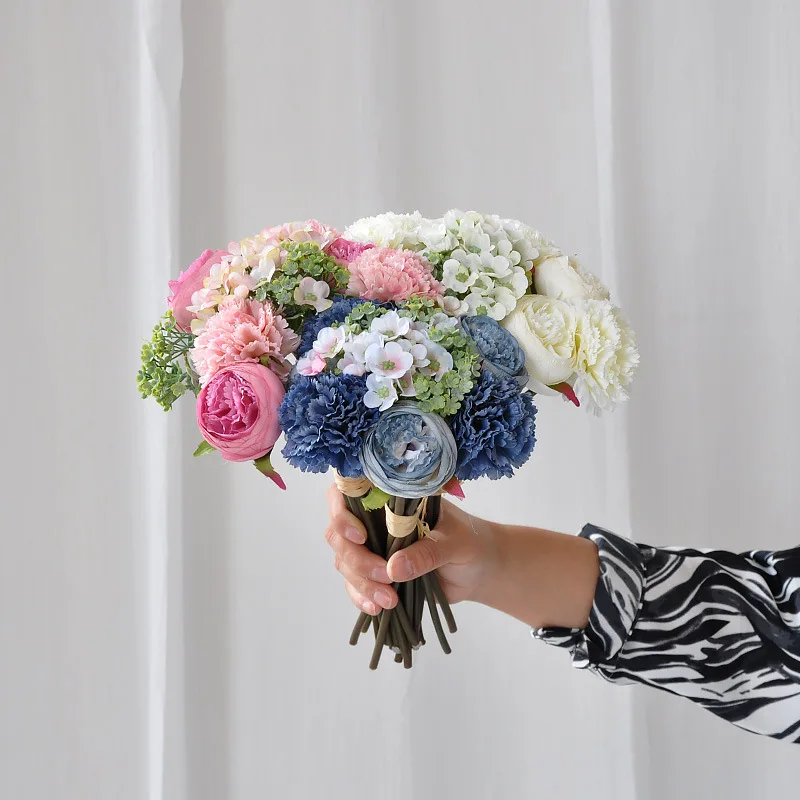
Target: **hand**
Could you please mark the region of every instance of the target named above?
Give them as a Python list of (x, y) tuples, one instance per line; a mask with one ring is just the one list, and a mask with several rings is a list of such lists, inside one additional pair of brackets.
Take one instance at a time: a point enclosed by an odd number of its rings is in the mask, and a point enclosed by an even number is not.
[(383, 608), (393, 608), (398, 602), (397, 594), (391, 586), (392, 582), (404, 582), (436, 570), (449, 602), (453, 603), (473, 597), (488, 580), (498, 562), (498, 550), (495, 539), (496, 525), (472, 516), (443, 499), (439, 521), (431, 534), (392, 556), (388, 563), (365, 546), (366, 533), (362, 524), (347, 508), (340, 492), (333, 485), (328, 492), (330, 523), (325, 535), (335, 554), (335, 565), (345, 578), (347, 591), (353, 603), (364, 612), (374, 616)]

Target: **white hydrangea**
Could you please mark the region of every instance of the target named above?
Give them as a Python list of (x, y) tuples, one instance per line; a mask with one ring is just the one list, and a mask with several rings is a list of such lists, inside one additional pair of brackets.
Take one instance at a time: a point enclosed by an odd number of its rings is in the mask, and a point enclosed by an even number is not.
[(607, 300), (586, 300), (578, 304), (579, 310), (576, 333), (575, 367), (576, 371), (575, 389), (579, 397), (597, 410), (610, 410), (618, 403), (628, 399), (627, 388), (633, 380), (639, 363), (639, 356), (633, 331), (618, 309)]
[[(491, 215), (450, 210), (440, 220), (430, 220), (420, 231), (419, 237), (425, 247), (421, 255), (442, 266), (442, 281), (448, 294), (463, 302), (471, 314), (484, 313), (499, 321), (514, 309), (517, 300), (528, 291), (531, 271), (539, 252), (532, 246), (529, 231), (526, 226)], [(508, 222), (511, 234), (505, 229)]]
[(517, 250), (523, 255), (523, 265), (527, 269), (531, 269), (528, 264), (534, 265), (545, 259), (562, 255), (562, 251), (551, 241), (535, 229), (517, 220), (503, 218), (500, 222), (507, 236)]
[(409, 214), (386, 213), (375, 216), (360, 219), (348, 227), (343, 233), (343, 237), (352, 241), (375, 244), (376, 246), (397, 249), (420, 250), (422, 246), (419, 236), (421, 232), (431, 221), (424, 218), (419, 211)]

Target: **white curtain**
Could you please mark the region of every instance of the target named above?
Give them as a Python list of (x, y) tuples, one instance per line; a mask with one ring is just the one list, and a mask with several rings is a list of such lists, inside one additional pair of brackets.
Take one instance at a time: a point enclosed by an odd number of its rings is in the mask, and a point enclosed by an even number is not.
[(201, 251), (282, 221), (313, 216), (337, 225), (382, 210), (473, 208), (524, 219), (576, 253), (609, 283), (639, 333), (643, 366), (630, 409), (597, 420), (542, 399), (536, 456), (514, 481), (469, 486), (467, 507), (478, 515), (575, 531), (588, 519), (649, 543), (742, 549), (796, 546), (800, 441), (796, 419), (800, 224), (800, 7), (790, 0), (503, 2), (452, 0), (259, 2), (252, 0), (31, 1), (2, 7), (2, 209), (4, 313), (2, 536), (0, 556), (0, 797), (16, 800), (247, 800), (258, 798), (632, 798), (745, 798), (797, 791), (797, 749), (744, 734), (680, 700), (643, 689), (616, 688), (570, 668), (565, 654), (531, 642), (523, 625), (477, 606), (461, 605), (453, 656), (426, 647), (411, 674), (388, 664), (370, 674), (367, 649), (346, 646), (353, 615), (322, 537), (326, 479), (285, 471), (290, 489), (281, 495), (253, 470), (190, 456), (197, 439), (190, 401), (170, 417), (137, 397), (134, 380), (140, 343), (163, 308), (167, 280)]

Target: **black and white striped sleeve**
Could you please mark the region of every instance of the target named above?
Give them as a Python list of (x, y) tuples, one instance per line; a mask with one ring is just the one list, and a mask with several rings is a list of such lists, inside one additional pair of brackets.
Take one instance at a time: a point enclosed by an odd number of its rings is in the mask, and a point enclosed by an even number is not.
[(580, 534), (594, 541), (599, 550), (601, 570), (589, 623), (585, 630), (546, 628), (532, 632), (537, 639), (571, 649), (575, 666), (592, 670), (613, 683), (643, 683), (688, 698), (731, 723), (756, 733), (800, 743), (800, 548), (779, 552), (756, 551), (739, 555), (727, 552), (641, 546), (591, 525)]

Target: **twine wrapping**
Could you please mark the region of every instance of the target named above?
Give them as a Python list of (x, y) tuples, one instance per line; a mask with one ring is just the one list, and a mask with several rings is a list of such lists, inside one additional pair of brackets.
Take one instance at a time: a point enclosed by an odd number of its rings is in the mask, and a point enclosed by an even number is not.
[(341, 475), (337, 472), (334, 472), (334, 479), (338, 490), (344, 495), (348, 497), (360, 497), (368, 493), (373, 486), (370, 480), (366, 477), (348, 478)]
[(397, 539), (406, 537), (415, 531), (418, 531), (420, 538), (429, 535), (430, 529), (428, 525), (425, 521), (425, 516), (427, 505), (427, 498), (426, 496), (418, 506), (414, 514), (410, 515), (397, 515), (387, 505), (385, 509), (387, 531), (389, 535)]

